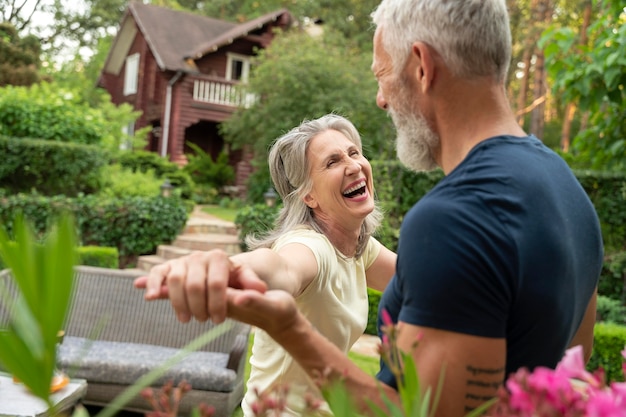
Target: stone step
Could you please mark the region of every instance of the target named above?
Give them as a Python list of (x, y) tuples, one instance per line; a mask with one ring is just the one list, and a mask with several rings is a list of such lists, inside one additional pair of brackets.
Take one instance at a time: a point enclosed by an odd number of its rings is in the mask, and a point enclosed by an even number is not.
[(237, 235), (238, 231), (234, 223), (218, 220), (195, 218), (191, 217), (187, 222), (183, 234), (220, 234)]
[(192, 250), (200, 250), (205, 251), (213, 249), (221, 249), (230, 254), (240, 253), (239, 240), (236, 235), (224, 234), (200, 233), (195, 233), (193, 234), (183, 234), (178, 236), (172, 244), (172, 246)]
[(157, 249), (156, 255), (166, 260), (173, 259), (189, 254), (192, 250), (171, 245), (159, 245)]
[(138, 257), (137, 262), (136, 268), (145, 271), (150, 271), (151, 268), (166, 261), (167, 260), (157, 255), (143, 255)]

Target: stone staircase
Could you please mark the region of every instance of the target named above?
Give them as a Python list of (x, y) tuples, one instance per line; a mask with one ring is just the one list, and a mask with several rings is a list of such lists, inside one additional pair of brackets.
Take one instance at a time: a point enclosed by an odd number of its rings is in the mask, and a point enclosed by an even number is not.
[(238, 232), (234, 223), (220, 219), (203, 212), (200, 207), (196, 207), (190, 216), (182, 233), (170, 245), (159, 245), (156, 254), (140, 256), (137, 261), (137, 268), (148, 272), (153, 266), (174, 258), (185, 255), (193, 251), (200, 250), (222, 249), (230, 254), (235, 254), (240, 252)]

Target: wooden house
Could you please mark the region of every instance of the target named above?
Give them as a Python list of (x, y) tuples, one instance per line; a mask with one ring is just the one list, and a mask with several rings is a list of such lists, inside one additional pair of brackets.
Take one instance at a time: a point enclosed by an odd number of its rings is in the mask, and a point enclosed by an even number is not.
[[(276, 28), (285, 29), (291, 24), (291, 16), (285, 8), (244, 23), (233, 23), (134, 1), (129, 3), (97, 84), (108, 91), (114, 104), (128, 103), (141, 112), (140, 118), (128, 128), (130, 133), (147, 126), (151, 127), (147, 149), (182, 165), (188, 161), (184, 154), (191, 151), (186, 144), (195, 143), (215, 158), (226, 147), (217, 126), (229, 117), (240, 106), (247, 106), (255, 99), (251, 94), (235, 93), (234, 86), (247, 80), (250, 69), (250, 60), (256, 48), (265, 48), (272, 42)], [(243, 186), (251, 171), (250, 150), (229, 151), (229, 162), (235, 169), (237, 186)]]

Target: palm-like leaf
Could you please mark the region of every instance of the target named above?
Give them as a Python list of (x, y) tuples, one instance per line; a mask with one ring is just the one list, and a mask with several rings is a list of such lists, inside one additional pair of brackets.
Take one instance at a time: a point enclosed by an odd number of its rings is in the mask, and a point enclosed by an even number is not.
[[(10, 312), (9, 323), (0, 323), (0, 362), (35, 395), (49, 404), (50, 385), (55, 367), (57, 336), (63, 324), (69, 303), (73, 280), (73, 268), (75, 264), (75, 235), (73, 222), (70, 215), (62, 215), (51, 229), (42, 244), (38, 244), (31, 227), (20, 215), (14, 223), (15, 242), (11, 241), (6, 231), (0, 228), (0, 256), (11, 271), (11, 276), (17, 286), (19, 296), (15, 302), (6, 302)], [(9, 300), (5, 293), (4, 300)]]

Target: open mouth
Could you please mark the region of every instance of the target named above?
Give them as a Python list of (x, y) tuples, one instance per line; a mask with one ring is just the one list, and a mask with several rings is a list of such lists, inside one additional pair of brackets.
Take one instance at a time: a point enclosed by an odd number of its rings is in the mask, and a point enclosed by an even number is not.
[(359, 182), (361, 183), (356, 184), (343, 192), (343, 196), (349, 198), (353, 198), (357, 196), (362, 195), (366, 192), (366, 185), (365, 181)]

